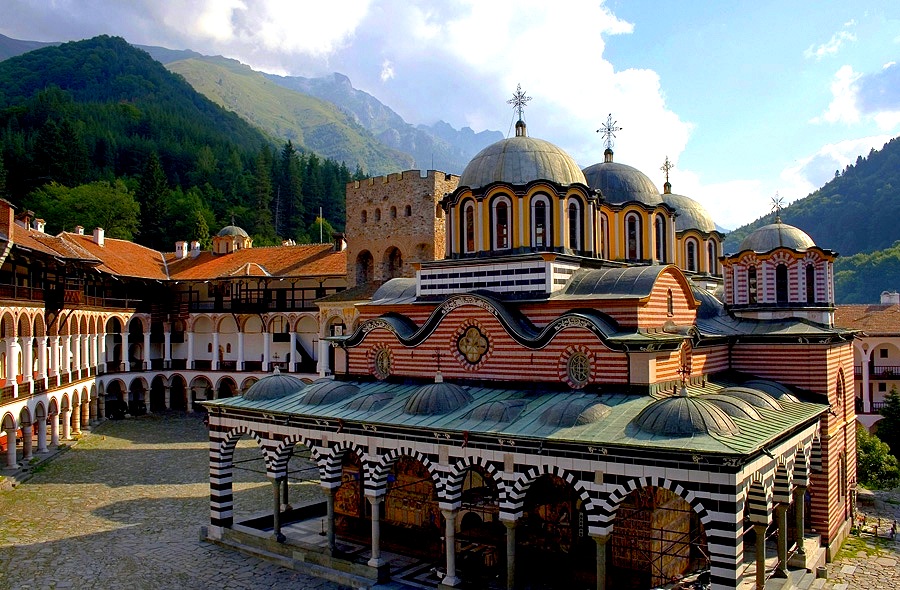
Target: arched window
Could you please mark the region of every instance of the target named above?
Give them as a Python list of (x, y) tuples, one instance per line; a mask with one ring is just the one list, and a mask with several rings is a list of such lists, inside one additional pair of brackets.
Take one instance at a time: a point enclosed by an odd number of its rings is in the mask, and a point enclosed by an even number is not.
[(707, 244), (707, 250), (708, 264), (707, 268), (709, 274), (717, 274), (717, 250), (715, 242), (713, 240), (709, 240)]
[(362, 223), (366, 223), (367, 221), (367, 212), (364, 208), (361, 212), (361, 221)]
[(231, 353), (232, 351), (231, 343), (226, 343), (226, 353)]
[(602, 250), (601, 254), (601, 258), (612, 259), (612, 253), (610, 252), (609, 229), (609, 225), (607, 216), (604, 212), (600, 217), (601, 245)]
[(381, 212), (380, 208), (376, 208), (374, 216), (374, 220), (377, 222), (381, 220)]
[(569, 201), (568, 212), (568, 228), (569, 248), (574, 251), (581, 250), (581, 226), (580, 203), (573, 199)]
[(781, 263), (776, 266), (775, 278), (776, 296), (776, 303), (786, 303), (788, 300), (788, 270), (786, 264)]
[(405, 207), (404, 214), (406, 217), (410, 217), (411, 215), (411, 207), (410, 205), (406, 205)]
[(465, 253), (471, 253), (475, 251), (475, 205), (470, 201), (464, 206), (464, 238), (463, 242), (465, 246)]
[(546, 196), (538, 195), (532, 201), (532, 246), (535, 248), (547, 248), (551, 243), (551, 239), (550, 226), (548, 216), (549, 202)]
[(696, 258), (696, 243), (692, 240), (688, 240), (686, 244), (686, 270), (693, 272), (697, 272)]
[(635, 214), (630, 214), (626, 219), (626, 236), (627, 242), (626, 246), (627, 250), (627, 259), (632, 260), (637, 260), (641, 259), (641, 246), (642, 240), (640, 224), (640, 218)]
[(212, 348), (213, 346), (211, 342), (209, 343), (208, 344), (208, 352), (210, 353), (212, 352)]
[(397, 215), (397, 210), (395, 206), (392, 206), (390, 209), (390, 218), (392, 219), (396, 219)]
[(815, 303), (816, 299), (815, 292), (815, 269), (813, 264), (807, 264), (805, 271), (805, 277), (806, 289), (807, 303)]
[(365, 250), (358, 255), (356, 265), (357, 284), (364, 284), (370, 281), (374, 280), (374, 259), (369, 251)]
[(493, 206), (493, 227), (494, 231), (493, 240), (493, 249), (498, 250), (506, 249), (510, 248), (510, 230), (511, 226), (510, 219), (510, 205), (508, 199), (502, 197), (495, 200)]
[(748, 285), (748, 303), (753, 304), (757, 303), (757, 270), (755, 266), (751, 266), (747, 269)]
[(662, 215), (656, 215), (655, 220), (655, 257), (657, 261), (664, 262), (666, 261), (666, 233), (665, 229), (666, 223), (666, 218)]
[(668, 288), (667, 295), (667, 314), (669, 317), (674, 316), (674, 299), (672, 290)]

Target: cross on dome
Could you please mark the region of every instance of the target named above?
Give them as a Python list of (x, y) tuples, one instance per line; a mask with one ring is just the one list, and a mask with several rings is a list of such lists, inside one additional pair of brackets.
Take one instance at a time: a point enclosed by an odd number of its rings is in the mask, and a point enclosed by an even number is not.
[(665, 180), (667, 184), (669, 181), (669, 174), (670, 170), (676, 166), (670, 162), (668, 156), (666, 156), (664, 164), (659, 169), (665, 173)]
[(517, 89), (512, 98), (506, 103), (512, 105), (517, 112), (519, 121), (523, 119), (523, 111), (528, 102), (532, 100), (532, 97), (527, 96), (521, 88), (521, 84), (517, 84)]
[(781, 223), (780, 213), (784, 207), (784, 198), (782, 197), (776, 192), (775, 196), (772, 199), (772, 210), (775, 215), (775, 223)]
[(614, 144), (615, 133), (623, 129), (617, 125), (617, 121), (613, 121), (611, 113), (610, 112), (607, 119), (596, 132), (602, 135), (606, 149), (611, 150)]

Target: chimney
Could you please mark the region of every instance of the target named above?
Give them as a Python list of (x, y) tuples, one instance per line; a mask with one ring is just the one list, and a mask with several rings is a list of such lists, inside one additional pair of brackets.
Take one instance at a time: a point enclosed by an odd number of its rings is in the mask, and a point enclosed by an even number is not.
[(177, 241), (175, 244), (175, 259), (183, 259), (187, 257), (188, 249), (188, 243), (185, 241)]
[(31, 223), (34, 213), (29, 210), (22, 210), (16, 217), (16, 223), (21, 227), (26, 229), (30, 229)]
[(883, 291), (881, 294), (881, 305), (895, 305), (900, 304), (900, 294), (896, 291)]
[(198, 257), (201, 251), (200, 248), (200, 241), (191, 241), (190, 246), (191, 257)]
[(3, 234), (7, 238), (12, 238), (12, 234), (15, 221), (15, 214), (13, 205), (7, 200), (0, 198), (0, 234)]
[(74, 231), (75, 235), (84, 235), (84, 227), (80, 225), (76, 225)]
[(334, 252), (341, 252), (347, 249), (347, 242), (345, 234), (341, 232), (336, 232), (332, 234), (332, 236), (334, 243)]
[(93, 230), (93, 239), (94, 243), (102, 247), (104, 246), (105, 242), (105, 229), (98, 227)]
[(39, 232), (41, 233), (45, 233), (45, 220), (39, 218), (34, 220), (34, 229)]

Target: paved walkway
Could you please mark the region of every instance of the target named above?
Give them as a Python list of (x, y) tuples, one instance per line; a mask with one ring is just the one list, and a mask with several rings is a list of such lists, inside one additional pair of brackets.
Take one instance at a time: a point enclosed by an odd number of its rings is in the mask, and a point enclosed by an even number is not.
[[(71, 450), (38, 467), (30, 480), (13, 490), (0, 492), (0, 588), (19, 589), (188, 589), (301, 588), (305, 590), (338, 590), (341, 586), (285, 569), (199, 540), (199, 526), (208, 522), (209, 507), (207, 431), (198, 419), (152, 417), (104, 423)], [(271, 487), (261, 474), (246, 470), (235, 484), (235, 495), (250, 506), (269, 507)], [(295, 498), (317, 493), (316, 486), (310, 482), (290, 491)], [(248, 458), (257, 454), (247, 449)]]

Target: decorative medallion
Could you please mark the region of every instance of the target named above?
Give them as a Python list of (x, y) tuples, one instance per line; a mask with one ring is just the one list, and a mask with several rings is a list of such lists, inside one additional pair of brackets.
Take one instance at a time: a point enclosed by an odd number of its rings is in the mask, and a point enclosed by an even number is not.
[(464, 368), (470, 371), (478, 369), (488, 358), (492, 349), (492, 344), (487, 334), (475, 320), (470, 319), (465, 322), (457, 329), (455, 338), (456, 346), (452, 353), (460, 361)]
[(593, 356), (587, 347), (578, 345), (567, 348), (560, 357), (558, 368), (560, 380), (566, 383), (573, 389), (581, 389), (591, 382), (593, 370), (592, 369)]
[(390, 376), (392, 372), (392, 365), (393, 361), (391, 349), (386, 346), (375, 347), (373, 351), (372, 360), (372, 365), (373, 373), (378, 380), (383, 380)]

